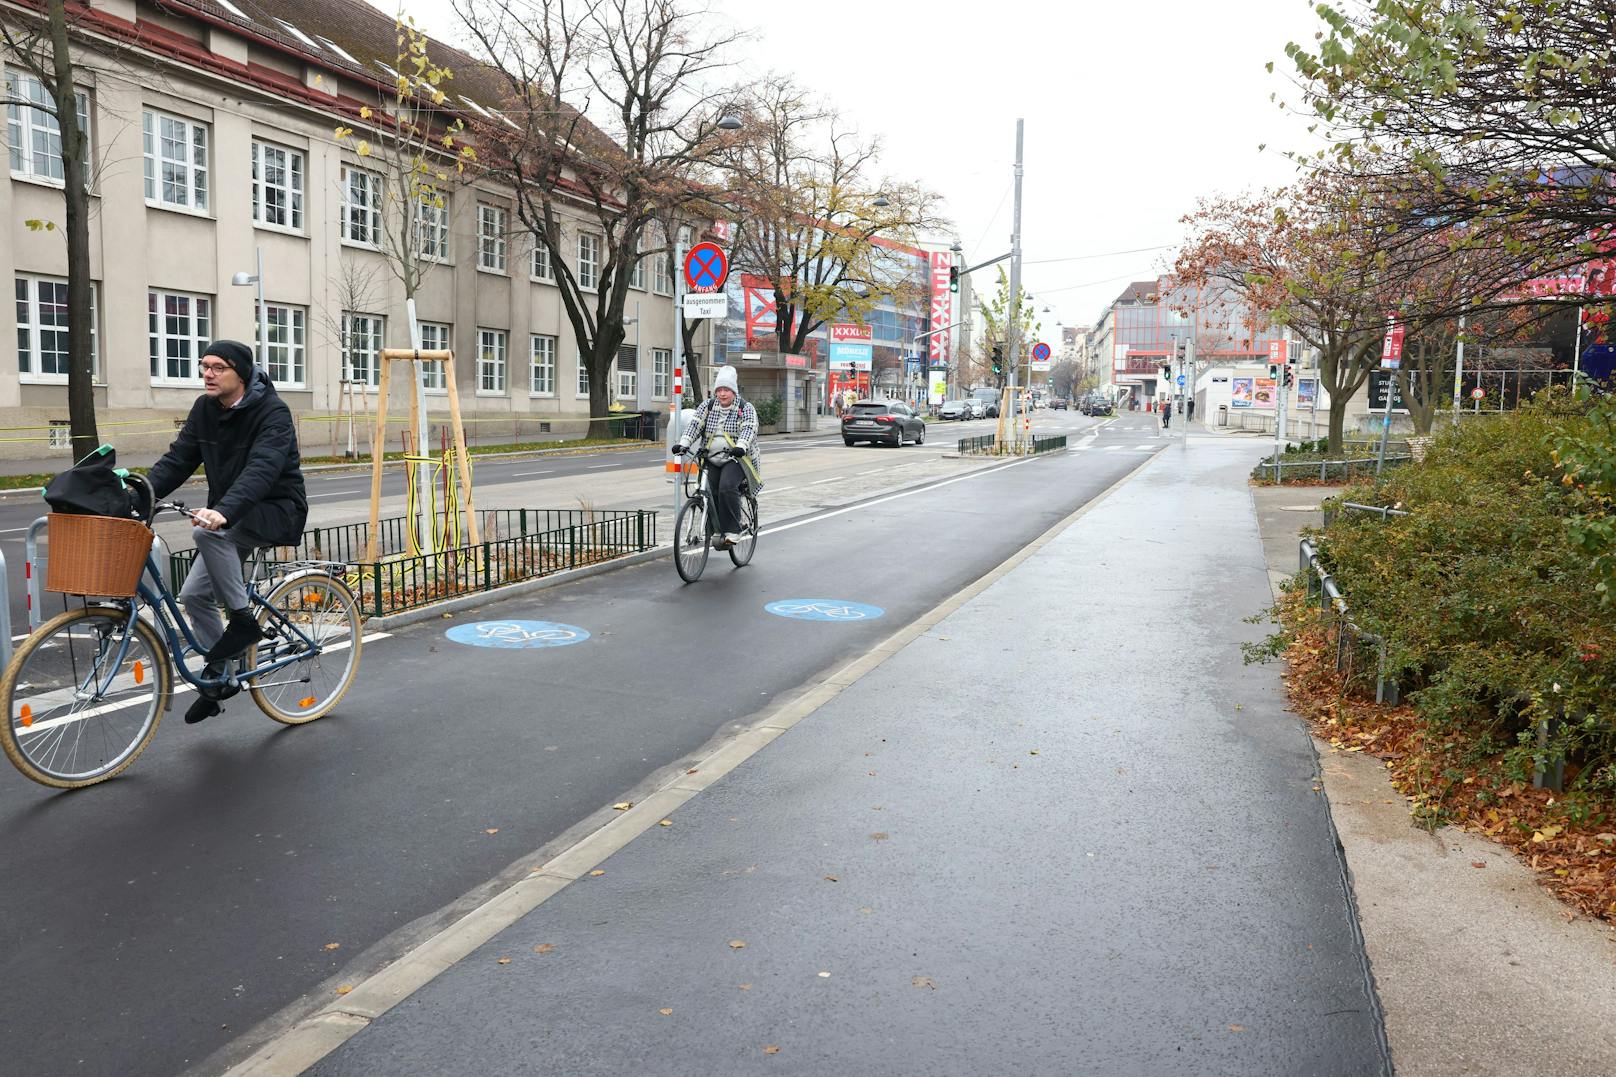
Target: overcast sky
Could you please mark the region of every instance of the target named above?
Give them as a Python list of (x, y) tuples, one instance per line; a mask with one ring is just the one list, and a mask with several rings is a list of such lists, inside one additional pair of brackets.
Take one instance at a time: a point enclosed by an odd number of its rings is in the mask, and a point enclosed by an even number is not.
[[(1251, 0), (1229, 5), (1196, 0), (1052, 5), (1045, 0), (997, 0), (993, 3), (916, 5), (885, 0), (824, 0), (808, 5), (711, 0), (711, 17), (753, 34), (739, 58), (744, 71), (792, 73), (882, 142), (887, 173), (921, 181), (940, 193), (971, 263), (1009, 251), (1015, 120), (1026, 120), (1023, 225), (1026, 288), (1034, 295), (1043, 323), (1089, 324), (1130, 280), (1153, 277), (1171, 250), (1091, 257), (1178, 242), (1184, 232), (1180, 220), (1199, 195), (1283, 184), (1295, 169), (1278, 151), (1306, 145), (1305, 124), (1280, 112), (1268, 95), (1289, 91), (1283, 47), (1289, 40), (1310, 41), (1318, 23), (1309, 0)], [(465, 39), (448, 0), (411, 0), (405, 7), (434, 36), (462, 45)], [(974, 277), (979, 292), (995, 287), (991, 268)], [(371, 0), (391, 15), (395, 4)]]

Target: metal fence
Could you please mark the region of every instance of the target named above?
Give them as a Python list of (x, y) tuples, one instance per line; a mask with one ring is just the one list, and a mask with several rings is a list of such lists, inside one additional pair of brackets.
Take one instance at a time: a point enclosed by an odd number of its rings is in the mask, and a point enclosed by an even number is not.
[(1321, 562), (1312, 543), (1304, 539), (1299, 542), (1300, 571), (1305, 579), (1307, 597), (1310, 601), (1316, 597), (1322, 609), (1332, 609), (1336, 612), (1335, 631), (1335, 663), (1338, 670), (1345, 668), (1350, 660), (1352, 638), (1362, 640), (1375, 646), (1377, 658), (1376, 679), (1376, 702), (1394, 705), (1401, 701), (1398, 683), (1386, 677), (1387, 644), (1383, 637), (1364, 630), (1353, 621), (1348, 605), (1331, 575)]
[(1032, 455), (1061, 450), (1067, 447), (1067, 435), (1042, 435), (1034, 434), (1032, 438)]
[(988, 434), (979, 436), (960, 439), (958, 445), (958, 454), (963, 455), (984, 453), (993, 451), (996, 439), (994, 434)]
[[(361, 562), (370, 531), (366, 523), (309, 529), (297, 546), (277, 548), (259, 560), (268, 566), (310, 560), (337, 562), (349, 566), (348, 578), (366, 616), (380, 616), (616, 558), (656, 546), (658, 513), (648, 510), (481, 509), (482, 541), (427, 555), (408, 554), (408, 517), (389, 517), (378, 523), (378, 561)], [(195, 549), (176, 552), (169, 557), (170, 586), (177, 593), (197, 556)], [(446, 518), (438, 514), (439, 534)]]
[[(1254, 470), (1254, 475), (1271, 479), (1276, 484), (1283, 484), (1285, 475), (1294, 472), (1311, 479), (1315, 473), (1320, 481), (1328, 481), (1332, 474), (1337, 475), (1344, 481), (1349, 481), (1356, 475), (1373, 474), (1377, 464), (1376, 457), (1336, 460), (1304, 460), (1290, 461), (1270, 457), (1260, 462)], [(1409, 462), (1414, 458), (1410, 455), (1387, 455), (1384, 462), (1387, 466)]]

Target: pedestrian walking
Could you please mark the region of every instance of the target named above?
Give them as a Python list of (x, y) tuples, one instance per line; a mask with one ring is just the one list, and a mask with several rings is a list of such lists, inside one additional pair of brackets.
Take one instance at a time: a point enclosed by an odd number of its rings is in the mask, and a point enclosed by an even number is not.
[(1162, 430), (1167, 430), (1170, 426), (1172, 414), (1171, 403), (1164, 403), (1160, 414)]
[(1186, 420), (1192, 422), (1194, 417), (1195, 409), (1196, 405), (1193, 396), (1186, 401)]

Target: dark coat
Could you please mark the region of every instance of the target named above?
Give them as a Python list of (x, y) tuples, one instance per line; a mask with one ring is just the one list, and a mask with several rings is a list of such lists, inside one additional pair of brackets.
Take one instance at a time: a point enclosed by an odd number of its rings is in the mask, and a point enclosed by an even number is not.
[(208, 487), (207, 506), (224, 516), (229, 527), (240, 526), (275, 545), (294, 545), (300, 541), (307, 518), (307, 503), (293, 418), (287, 405), (280, 399), (266, 373), (256, 366), (239, 407), (226, 409), (204, 394), (197, 399), (177, 438), (147, 476), (157, 497), (166, 497), (193, 475), (199, 465), (205, 468)]

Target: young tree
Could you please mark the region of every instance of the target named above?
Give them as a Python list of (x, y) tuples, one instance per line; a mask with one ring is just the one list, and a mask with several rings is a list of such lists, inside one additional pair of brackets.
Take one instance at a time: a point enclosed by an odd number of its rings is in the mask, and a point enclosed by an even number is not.
[[(983, 341), (1001, 346), (1003, 358), (1000, 371), (994, 376), (996, 385), (1002, 389), (1008, 382), (1010, 373), (1008, 343), (1014, 322), (1018, 332), (1018, 363), (1025, 368), (1030, 362), (1030, 349), (1037, 340), (1041, 325), (1037, 318), (1033, 304), (1023, 289), (1018, 319), (1012, 317), (1010, 312), (1011, 302), (1009, 279), (1002, 265), (997, 271), (997, 286), (994, 295), (982, 307), (985, 328)], [(1029, 385), (1029, 368), (1018, 372), (1017, 383), (1023, 386)]]
[(929, 285), (911, 277), (909, 258), (880, 241), (911, 244), (919, 233), (939, 230), (945, 223), (936, 211), (937, 196), (918, 185), (878, 176), (879, 141), (860, 139), (834, 111), (814, 102), (808, 93), (787, 77), (765, 79), (743, 105), (749, 136), (734, 143), (725, 160), (728, 197), (740, 210), (741, 221), (734, 247), (735, 269), (768, 280), (774, 294), (777, 346), (780, 353), (801, 354), (810, 336), (828, 321), (845, 318), (861, 323), (883, 301), (907, 302)]
[(611, 392), (608, 375), (625, 337), (625, 300), (635, 266), (644, 258), (665, 253), (675, 234), (646, 247), (646, 227), (686, 200), (700, 199), (707, 171), (729, 139), (720, 126), (734, 94), (712, 84), (736, 35), (703, 33), (698, 13), (676, 0), (455, 0), (455, 7), (504, 92), (502, 117), (475, 125), (485, 144), (487, 170), (515, 192), (517, 218), (549, 255), (562, 303), (588, 374), (593, 436), (606, 436)]
[[(50, 145), (60, 159), (64, 196), (63, 232), (67, 250), (68, 383), (67, 388), (70, 435), (75, 459), (99, 447), (93, 392), (92, 279), (89, 238), (90, 200), (89, 196), (90, 152), (88, 133), (81, 125), (73, 62), (70, 50), (72, 20), (64, 0), (44, 0), (42, 16), (12, 9), (0, 21), (0, 37), (8, 61), (13, 62), (44, 87), (47, 100), (42, 102), (21, 96), (12, 79), (6, 80), (7, 104), (33, 110), (47, 120), (41, 126), (57, 128)], [(29, 228), (55, 230), (54, 221), (28, 221)], [(31, 147), (12, 147), (12, 152), (31, 153)]]

